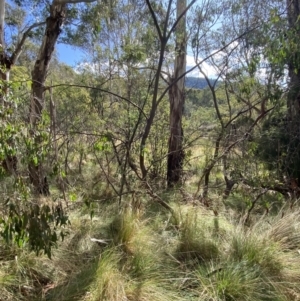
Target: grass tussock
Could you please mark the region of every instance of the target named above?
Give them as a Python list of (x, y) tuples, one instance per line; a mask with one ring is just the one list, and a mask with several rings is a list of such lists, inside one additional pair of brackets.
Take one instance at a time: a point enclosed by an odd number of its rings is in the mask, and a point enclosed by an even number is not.
[[(300, 301), (300, 211), (281, 213), (277, 216), (258, 219), (250, 227), (246, 227), (240, 222), (228, 217), (226, 212), (215, 215), (206, 208), (192, 206), (187, 204), (179, 206), (171, 203), (176, 216), (163, 211), (149, 212), (149, 208), (137, 212), (129, 207), (121, 211), (111, 203), (98, 205), (93, 221), (86, 211), (74, 211), (70, 217), (72, 223), (69, 229), (70, 234), (54, 252), (52, 260), (42, 256), (38, 257), (24, 250), (13, 249), (3, 245), (0, 248), (0, 299), (11, 301), (17, 300), (104, 301), (163, 301), (176, 300), (191, 301), (195, 300), (214, 301)], [(104, 243), (93, 242), (90, 238), (103, 239)]]
[(125, 290), (126, 278), (124, 274), (122, 274), (118, 267), (118, 265), (121, 259), (121, 254), (114, 250), (110, 249), (103, 252), (99, 257), (97, 265), (97, 269), (95, 275), (94, 280), (90, 286), (88, 293), (86, 297), (87, 300), (96, 301), (108, 300), (115, 301), (121, 301), (126, 300), (126, 294)]
[(178, 232), (178, 240), (179, 238), (178, 246), (176, 252), (176, 257), (180, 260), (187, 261), (191, 261), (195, 260), (197, 261), (204, 262), (212, 260), (217, 260), (219, 256), (219, 249), (217, 245), (218, 240), (214, 235), (212, 225), (211, 225), (203, 220), (203, 216), (198, 215), (197, 211), (190, 211), (182, 215)]
[(278, 300), (273, 290), (268, 289), (268, 286), (262, 281), (259, 268), (256, 266), (251, 266), (247, 261), (241, 261), (239, 262), (233, 262), (223, 263), (221, 267), (212, 265), (208, 268), (201, 268), (195, 271), (195, 276), (198, 283), (198, 288), (196, 291), (200, 300), (241, 300), (250, 301), (273, 300)]
[(112, 222), (110, 226), (111, 235), (113, 239), (115, 245), (123, 246), (125, 251), (129, 253), (134, 253), (136, 245), (135, 242), (137, 236), (142, 228), (142, 222), (138, 214), (132, 210), (127, 208), (122, 212), (116, 215)]

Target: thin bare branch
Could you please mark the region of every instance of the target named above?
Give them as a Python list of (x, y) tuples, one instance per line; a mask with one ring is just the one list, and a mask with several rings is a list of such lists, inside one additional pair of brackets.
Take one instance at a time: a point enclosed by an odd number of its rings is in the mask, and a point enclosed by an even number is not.
[(153, 10), (152, 6), (149, 0), (146, 0), (146, 3), (148, 7), (153, 21), (159, 36), (160, 41), (162, 41), (163, 38), (161, 30), (158, 24), (158, 22), (154, 11)]
[(249, 224), (250, 219), (250, 215), (254, 208), (257, 202), (262, 196), (268, 192), (268, 189), (264, 188), (266, 189), (263, 189), (263, 191), (259, 193), (256, 197), (251, 203), (251, 205), (247, 212), (247, 213), (244, 219), (244, 224), (247, 225)]
[(10, 59), (12, 64), (15, 64), (23, 49), (24, 44), (31, 31), (35, 28), (46, 24), (46, 22), (38, 22), (40, 23), (35, 23), (28, 28), (24, 33), (21, 40), (20, 41), (17, 45), (15, 50), (11, 56), (11, 58)]
[(167, 35), (168, 24), (171, 12), (171, 8), (173, 0), (169, 0), (168, 9), (167, 7), (167, 12), (165, 20), (163, 35), (163, 38), (166, 43), (167, 43), (167, 42), (169, 38), (166, 37)]
[[(239, 143), (247, 139), (258, 122), (265, 117), (268, 113), (274, 109), (274, 107), (271, 108), (263, 112), (256, 118), (252, 124), (240, 139), (238, 139), (230, 145), (224, 150), (222, 154), (218, 155), (219, 154), (215, 152), (213, 159), (212, 159), (210, 164), (206, 167), (198, 183), (197, 190), (195, 196), (196, 197), (199, 193), (201, 186), (203, 180), (206, 176), (212, 169), (218, 161), (229, 153), (231, 149)], [(217, 138), (221, 140), (221, 135)], [(232, 122), (236, 117), (229, 121)], [(226, 126), (229, 124), (228, 122)], [(218, 150), (219, 152), (219, 147)]]
[(157, 101), (158, 103), (159, 104), (163, 98), (173, 85), (175, 85), (177, 82), (188, 74), (195, 70), (199, 66), (217, 54), (223, 51), (233, 43), (237, 41), (246, 34), (246, 32), (242, 34), (229, 42), (221, 48), (213, 52), (202, 60), (196, 64), (190, 69), (177, 78), (166, 88)]

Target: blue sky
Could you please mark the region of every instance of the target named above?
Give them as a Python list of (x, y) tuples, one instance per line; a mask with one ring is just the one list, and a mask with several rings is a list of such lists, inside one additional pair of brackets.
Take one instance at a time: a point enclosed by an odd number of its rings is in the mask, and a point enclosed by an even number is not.
[[(84, 51), (77, 47), (70, 46), (65, 44), (56, 44), (56, 49), (59, 61), (64, 63), (70, 66), (74, 67), (85, 61), (86, 61), (86, 59)], [(202, 67), (208, 76), (208, 77), (213, 78), (217, 75), (214, 74), (216, 73), (215, 69), (210, 66), (205, 62), (202, 65)], [(190, 52), (187, 56), (187, 71), (191, 68), (196, 65), (195, 64), (194, 59), (191, 53)], [(199, 73), (200, 72), (196, 69), (187, 76), (198, 77), (204, 77)]]
[(71, 66), (75, 66), (80, 63), (84, 61), (84, 52), (78, 48), (63, 44), (57, 44), (56, 47), (56, 49), (59, 61), (63, 62)]

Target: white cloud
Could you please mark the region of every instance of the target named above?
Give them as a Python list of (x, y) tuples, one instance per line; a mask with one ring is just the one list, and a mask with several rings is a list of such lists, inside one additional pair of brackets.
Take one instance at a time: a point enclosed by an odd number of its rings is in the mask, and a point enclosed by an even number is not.
[[(106, 74), (110, 72), (117, 73), (122, 76), (127, 69), (125, 65), (121, 67), (116, 65), (116, 64), (110, 67), (108, 61), (104, 61), (100, 63), (83, 62), (74, 67), (75, 72), (80, 73), (86, 72), (90, 72), (94, 74)], [(217, 78), (217, 72), (215, 68), (206, 62), (202, 62), (200, 66), (201, 68), (209, 78)], [(187, 65), (186, 69), (187, 71), (193, 68), (196, 64), (193, 55), (187, 55), (186, 57), (187, 61)], [(198, 67), (192, 71), (187, 74), (187, 77), (196, 77), (203, 78), (204, 76), (199, 71)], [(163, 67), (163, 71), (170, 74), (174, 71), (171, 63)], [(145, 67), (141, 63), (139, 67)]]
[[(212, 78), (216, 78), (217, 76), (217, 72), (215, 68), (207, 63), (208, 62), (204, 62), (199, 65), (207, 77)], [(192, 55), (188, 55), (186, 56), (187, 62), (187, 67), (186, 69), (187, 71), (193, 68), (196, 64), (196, 63), (193, 56)], [(201, 74), (198, 67), (192, 71), (187, 74), (188, 77), (198, 77), (202, 78), (204, 77), (203, 74)], [(201, 61), (201, 60), (202, 59), (198, 60)]]
[[(211, 60), (209, 59), (200, 64), (201, 69), (205, 73), (207, 77), (212, 78), (217, 78), (220, 72), (224, 66), (225, 60), (228, 56), (228, 54), (236, 48), (238, 47), (238, 42), (235, 41), (230, 44), (229, 44), (227, 48), (222, 51), (216, 49), (210, 52), (211, 58), (212, 60), (213, 58), (213, 64), (210, 64)], [(187, 60), (187, 70), (188, 70), (194, 67), (195, 65), (203, 60), (203, 57), (199, 57), (195, 63), (195, 60), (191, 49), (188, 49)], [(203, 79), (203, 75), (200, 73), (198, 68), (195, 68), (188, 76), (202, 77)]]

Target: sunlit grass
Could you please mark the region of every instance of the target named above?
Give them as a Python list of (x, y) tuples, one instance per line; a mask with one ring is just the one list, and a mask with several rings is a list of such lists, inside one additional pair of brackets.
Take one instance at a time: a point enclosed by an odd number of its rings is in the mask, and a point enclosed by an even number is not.
[(124, 274), (119, 270), (118, 265), (121, 259), (121, 255), (116, 250), (111, 249), (105, 251), (99, 257), (96, 272), (93, 280), (88, 290), (88, 294), (86, 296), (86, 300), (100, 301), (104, 300), (119, 301), (126, 300), (126, 294), (125, 289), (126, 279)]
[(250, 264), (246, 261), (232, 262), (228, 262), (224, 262), (220, 265), (216, 265), (211, 264), (208, 268), (200, 268), (195, 270), (195, 276), (198, 283), (198, 288), (195, 290), (201, 298), (201, 300), (215, 300), (250, 301), (273, 300), (282, 300), (276, 298), (276, 294), (267, 287), (271, 286), (261, 278), (259, 267)]
[[(222, 208), (217, 217), (210, 208), (180, 202), (180, 194), (169, 195), (169, 203), (175, 211), (172, 215), (156, 206), (146, 205), (137, 210), (128, 205), (122, 208), (112, 202), (99, 204), (94, 208), (94, 217), (91, 221), (88, 209), (74, 211), (70, 213), (70, 233), (54, 252), (52, 260), (26, 251), (1, 247), (0, 292), (3, 300), (92, 301), (161, 301), (176, 300), (191, 301), (195, 300), (214, 301), (256, 301), (263, 300), (278, 301), (299, 300), (300, 292), (300, 216), (299, 211), (279, 213), (278, 216), (255, 218), (250, 226), (246, 226)], [(90, 238), (103, 239), (105, 243), (94, 243)]]
[(190, 261), (196, 260), (201, 262), (205, 262), (211, 260), (217, 260), (219, 255), (219, 251), (216, 240), (212, 234), (212, 230), (211, 225), (206, 224), (205, 222), (201, 221), (201, 215), (199, 218), (196, 211), (191, 211), (186, 213), (181, 219), (179, 229), (179, 241), (178, 246), (176, 252), (176, 257), (180, 260), (192, 260)]

